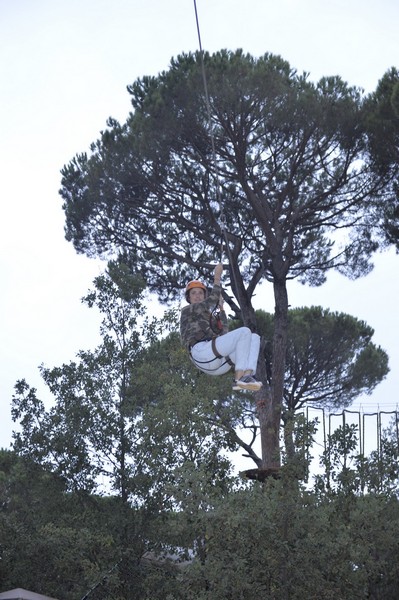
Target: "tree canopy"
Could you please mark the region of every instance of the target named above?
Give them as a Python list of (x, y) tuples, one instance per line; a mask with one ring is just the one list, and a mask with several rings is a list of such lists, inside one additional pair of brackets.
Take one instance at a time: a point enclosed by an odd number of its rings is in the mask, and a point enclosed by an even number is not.
[[(61, 193), (66, 217), (66, 234), (78, 251), (92, 254), (123, 250), (131, 252), (136, 265), (141, 268), (146, 261), (146, 277), (150, 288), (176, 295), (176, 284), (182, 285), (190, 274), (208, 275), (222, 236), (218, 212), (216, 182), (220, 184), (228, 237), (234, 258), (242, 269), (242, 281), (247, 283), (249, 296), (261, 278), (298, 277), (317, 285), (324, 280), (326, 270), (335, 267), (354, 276), (365, 273), (370, 252), (378, 246), (378, 233), (382, 222), (378, 207), (395, 199), (383, 194), (383, 179), (370, 170), (370, 147), (377, 153), (376, 144), (367, 146), (366, 116), (378, 121), (382, 92), (366, 104), (359, 89), (349, 86), (338, 77), (322, 78), (316, 85), (304, 74), (300, 75), (282, 58), (268, 54), (257, 59), (240, 52), (221, 51), (205, 58), (209, 86), (217, 160), (213, 162), (199, 57), (191, 54), (183, 55), (172, 61), (169, 70), (155, 77), (144, 77), (128, 87), (134, 109), (123, 126), (111, 118), (98, 141), (91, 146), (91, 152), (78, 155), (64, 168)], [(336, 236), (344, 228), (356, 235)]]
[[(348, 314), (330, 311), (319, 306), (290, 309), (288, 319), (288, 328), (284, 394), (284, 411), (294, 411), (310, 405), (336, 410), (350, 406), (356, 398), (363, 393), (370, 394), (389, 372), (387, 353), (371, 341), (375, 331), (364, 322)], [(265, 338), (271, 340), (273, 336), (273, 315), (257, 310), (257, 321)], [(271, 344), (267, 344), (265, 350), (266, 360), (271, 363)]]
[(383, 226), (387, 240), (399, 249), (399, 222), (398, 183), (395, 175), (399, 161), (399, 74), (398, 69), (392, 68), (381, 79), (375, 92), (371, 94), (367, 101), (369, 108), (367, 120), (369, 135), (369, 142), (375, 170), (381, 173), (392, 173), (392, 177), (387, 184), (391, 189), (392, 198), (396, 196), (396, 202), (386, 203), (384, 214), (385, 219)]
[[(382, 118), (387, 126), (397, 118), (394, 113), (381, 110), (388, 99), (384, 88), (370, 98), (338, 77), (324, 77), (313, 84), (306, 74), (298, 74), (284, 59), (268, 53), (258, 59), (239, 51), (221, 51), (204, 57), (212, 118), (209, 124), (199, 54), (184, 54), (171, 61), (170, 69), (154, 77), (143, 77), (128, 87), (133, 108), (124, 125), (112, 119), (88, 153), (78, 154), (62, 171), (61, 193), (66, 219), (66, 236), (78, 251), (89, 255), (125, 253), (134, 269), (145, 278), (150, 289), (157, 292), (161, 300), (176, 298), (188, 278), (207, 277), (224, 240), (232, 294), (225, 297), (232, 309), (250, 328), (257, 328), (252, 298), (258, 285), (265, 280), (272, 282), (276, 308), (271, 386), (258, 393), (271, 400), (259, 406), (259, 416), (264, 442), (263, 457), (266, 463), (278, 463), (278, 434), (283, 394), (288, 312), (287, 280), (294, 278), (318, 286), (332, 267), (353, 278), (371, 271), (371, 254), (386, 243), (385, 229), (389, 215), (394, 218), (397, 204), (396, 183), (399, 168), (392, 151), (382, 157), (375, 135)], [(392, 70), (389, 90), (399, 80), (397, 71)], [(266, 374), (261, 365), (260, 377), (266, 382)]]

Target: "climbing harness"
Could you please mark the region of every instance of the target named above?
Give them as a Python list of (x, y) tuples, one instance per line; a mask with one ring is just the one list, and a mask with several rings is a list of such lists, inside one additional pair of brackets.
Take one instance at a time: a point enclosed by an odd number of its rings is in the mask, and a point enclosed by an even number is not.
[[(190, 358), (194, 365), (202, 371), (207, 373), (211, 373), (218, 370), (226, 364), (227, 364), (232, 368), (234, 368), (234, 364), (229, 357), (224, 356), (219, 353), (216, 347), (216, 343), (217, 335), (214, 338), (201, 340), (195, 343), (206, 342), (211, 342), (211, 348), (215, 358), (205, 361), (198, 361), (193, 358), (191, 350), (197, 344), (193, 344), (189, 349), (189, 354)], [(218, 359), (222, 359), (225, 361), (221, 364), (214, 368), (206, 368), (205, 365), (209, 365)]]
[[(234, 368), (234, 364), (228, 356), (224, 356), (219, 353), (216, 347), (216, 339), (222, 334), (223, 328), (223, 323), (220, 316), (220, 312), (218, 308), (218, 304), (217, 303), (209, 315), (209, 326), (211, 330), (215, 335), (213, 337), (200, 340), (196, 343), (207, 341), (207, 342), (211, 341), (211, 345), (214, 358), (206, 361), (199, 361), (194, 359), (190, 351), (195, 344), (193, 344), (189, 349), (189, 354), (193, 363), (204, 372), (212, 372), (217, 370), (226, 364), (230, 364), (230, 367)], [(213, 369), (211, 368), (205, 368), (204, 365), (214, 362), (217, 359), (224, 359), (225, 362)]]
[[(212, 351), (214, 355), (214, 358), (206, 361), (199, 361), (194, 359), (191, 353), (191, 349), (195, 344), (189, 348), (190, 358), (195, 365), (203, 371), (208, 372), (212, 372), (218, 370), (226, 364), (228, 364), (232, 367), (234, 365), (230, 358), (222, 356), (217, 350), (215, 341), (217, 337), (223, 333), (223, 328), (224, 328), (220, 313), (219, 303), (218, 301), (209, 313), (209, 323), (208, 323), (210, 331), (214, 334), (212, 338), (205, 338), (196, 342), (211, 341), (212, 343)], [(185, 291), (185, 297), (187, 302), (189, 302), (189, 294), (191, 289), (198, 288), (202, 289), (205, 293), (206, 297), (207, 290), (206, 286), (200, 281), (196, 280), (192, 280), (187, 285)], [(225, 361), (223, 364), (219, 365), (214, 369), (203, 366), (213, 362), (217, 359), (224, 359)]]
[(222, 359), (226, 360), (225, 361), (222, 366), (227, 363), (228, 364), (233, 368), (234, 368), (234, 364), (228, 356), (226, 357), (221, 355), (218, 351), (216, 347), (216, 338), (212, 338), (212, 350), (217, 358)]

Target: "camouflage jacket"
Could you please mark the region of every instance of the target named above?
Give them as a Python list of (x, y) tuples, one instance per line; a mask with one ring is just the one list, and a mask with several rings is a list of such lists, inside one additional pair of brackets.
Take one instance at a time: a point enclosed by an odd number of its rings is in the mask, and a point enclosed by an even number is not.
[(220, 295), (222, 289), (220, 285), (215, 284), (207, 298), (201, 302), (193, 304), (189, 304), (181, 309), (180, 326), (180, 333), (182, 345), (188, 349), (196, 343), (200, 341), (209, 340), (217, 336), (227, 332), (227, 319), (224, 311), (220, 311), (220, 318), (222, 325), (221, 329), (218, 328), (217, 319), (212, 315), (212, 311), (218, 307)]

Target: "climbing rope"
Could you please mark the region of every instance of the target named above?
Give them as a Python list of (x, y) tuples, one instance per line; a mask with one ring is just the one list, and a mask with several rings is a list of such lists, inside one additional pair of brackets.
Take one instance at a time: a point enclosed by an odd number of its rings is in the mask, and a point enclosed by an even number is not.
[(217, 165), (215, 139), (212, 120), (212, 115), (208, 89), (204, 60), (204, 54), (202, 45), (200, 27), (196, 0), (194, 0), (194, 7), (197, 31), (200, 54), (201, 68), (204, 89), (205, 101), (208, 119), (212, 153), (212, 160), (215, 170), (216, 192), (216, 197), (219, 207), (219, 213), (220, 225), (222, 233), (220, 252), (220, 261), (223, 262), (223, 243), (225, 238), (227, 251), (229, 252), (225, 228), (225, 217), (223, 204), (221, 196), (221, 187)]
[(211, 107), (208, 89), (207, 79), (204, 61), (204, 53), (202, 45), (200, 26), (196, 0), (193, 0), (197, 31), (200, 56), (200, 60), (206, 106), (209, 128), (212, 152), (212, 160), (214, 167), (216, 190), (216, 197), (219, 207), (219, 222), (221, 231), (220, 262), (223, 263), (224, 246), (225, 247), (229, 264), (230, 284), (238, 299), (239, 292), (239, 288), (233, 266), (233, 262), (226, 227), (226, 221), (223, 202), (222, 203), (221, 186), (217, 162), (215, 140)]

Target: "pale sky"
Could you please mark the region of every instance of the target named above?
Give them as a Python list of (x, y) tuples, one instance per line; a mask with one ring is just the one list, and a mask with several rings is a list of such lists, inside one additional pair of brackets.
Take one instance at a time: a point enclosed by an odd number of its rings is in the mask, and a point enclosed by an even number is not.
[[(77, 153), (88, 150), (111, 115), (123, 122), (131, 108), (126, 86), (142, 75), (155, 75), (168, 67), (171, 58), (179, 53), (198, 50), (198, 43), (193, 0), (0, 0), (0, 174), (1, 219), (0, 224), (0, 273), (2, 288), (0, 311), (1, 360), (0, 383), (0, 447), (9, 447), (12, 428), (10, 405), (15, 381), (24, 378), (39, 391), (39, 396), (50, 402), (37, 368), (42, 363), (51, 368), (73, 360), (78, 350), (94, 348), (98, 340), (99, 316), (79, 302), (105, 265), (77, 254), (64, 239), (60, 189), (60, 169)], [(281, 55), (292, 67), (316, 80), (325, 75), (339, 75), (350, 84), (371, 92), (388, 68), (399, 65), (399, 2), (394, 0), (197, 0), (203, 48), (210, 51), (241, 48), (257, 57), (267, 52)], [(360, 399), (354, 406), (369, 410), (393, 410), (398, 404), (399, 373), (398, 256), (392, 251), (375, 257), (376, 268), (370, 276), (354, 282), (332, 274), (325, 285), (317, 289), (291, 284), (288, 292), (291, 306), (320, 305), (363, 319), (375, 329), (374, 342), (389, 352), (391, 373), (370, 397)], [(257, 298), (258, 306), (271, 311), (274, 305), (270, 287), (265, 286)]]

